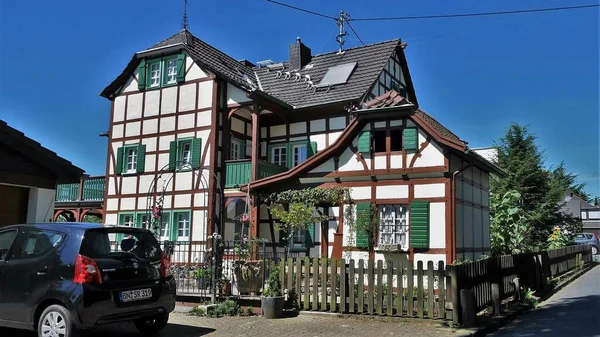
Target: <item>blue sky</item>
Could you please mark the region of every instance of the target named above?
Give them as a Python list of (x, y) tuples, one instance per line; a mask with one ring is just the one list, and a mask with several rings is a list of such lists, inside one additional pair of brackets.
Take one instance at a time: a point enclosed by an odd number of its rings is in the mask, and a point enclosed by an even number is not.
[[(599, 172), (599, 10), (593, 9), (500, 16), (408, 21), (354, 22), (353, 26), (367, 44), (401, 37), (408, 45), (406, 53), (420, 106), (476, 148), (492, 145), (512, 121), (529, 126), (547, 157), (546, 164), (550, 166), (565, 160), (567, 168), (583, 177), (588, 192), (600, 195), (599, 178), (587, 178)], [(97, 135), (108, 130), (110, 102), (98, 95), (122, 70), (135, 52), (146, 48), (179, 31), (183, 0), (146, 0), (60, 1), (30, 0), (26, 1), (0, 1), (0, 118), (93, 175), (104, 175), (107, 140)], [(239, 0), (219, 1), (189, 0), (188, 10), (191, 30), (194, 35), (238, 59), (281, 61), (287, 58), (288, 45), (299, 36), (316, 54), (336, 50), (334, 22), (274, 5), (264, 0)], [(552, 1), (545, 0), (461, 1), (429, 0), (406, 2), (383, 0), (358, 1), (282, 0), (287, 3), (335, 16), (343, 9), (355, 18), (495, 11), (597, 3), (592, 0)], [(358, 39), (350, 35), (346, 47), (359, 46)]]

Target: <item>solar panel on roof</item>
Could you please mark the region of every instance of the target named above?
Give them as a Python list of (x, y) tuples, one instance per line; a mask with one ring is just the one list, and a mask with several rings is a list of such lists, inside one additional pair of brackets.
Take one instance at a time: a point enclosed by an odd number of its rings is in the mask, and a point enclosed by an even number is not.
[(322, 85), (328, 84), (333, 85), (338, 84), (342, 84), (346, 83), (356, 66), (358, 62), (351, 62), (353, 63), (348, 63), (332, 67), (330, 67), (325, 75), (321, 80), (319, 84), (324, 84)]

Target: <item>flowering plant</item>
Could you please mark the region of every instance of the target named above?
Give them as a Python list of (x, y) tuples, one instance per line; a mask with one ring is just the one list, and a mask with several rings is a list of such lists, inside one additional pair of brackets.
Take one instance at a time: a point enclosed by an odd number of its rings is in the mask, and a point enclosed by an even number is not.
[(248, 224), (250, 222), (250, 218), (248, 214), (246, 213), (245, 213), (240, 216), (240, 221), (245, 224)]
[(548, 243), (548, 248), (550, 249), (554, 249), (563, 247), (569, 245), (571, 240), (568, 237), (563, 231), (560, 227), (556, 226), (547, 241)]

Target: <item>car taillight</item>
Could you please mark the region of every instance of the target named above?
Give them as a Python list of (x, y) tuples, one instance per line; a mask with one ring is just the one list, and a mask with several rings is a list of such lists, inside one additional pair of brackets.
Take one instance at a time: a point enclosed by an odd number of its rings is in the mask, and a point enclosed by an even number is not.
[(170, 264), (170, 260), (168, 256), (165, 252), (162, 252), (161, 259), (161, 277), (165, 278), (171, 275)]
[(595, 233), (593, 233), (596, 238), (596, 240), (600, 241), (600, 239), (597, 233), (593, 232)]
[(95, 261), (85, 256), (78, 254), (76, 258), (75, 267), (75, 273), (73, 281), (74, 283), (87, 284), (101, 284), (102, 282), (100, 271)]

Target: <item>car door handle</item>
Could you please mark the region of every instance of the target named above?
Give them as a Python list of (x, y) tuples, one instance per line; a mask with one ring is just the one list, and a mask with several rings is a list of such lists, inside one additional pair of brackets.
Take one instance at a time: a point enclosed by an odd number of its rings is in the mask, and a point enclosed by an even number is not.
[(48, 268), (47, 266), (45, 267), (44, 268), (39, 270), (37, 273), (37, 275), (46, 275), (47, 271), (48, 273)]

